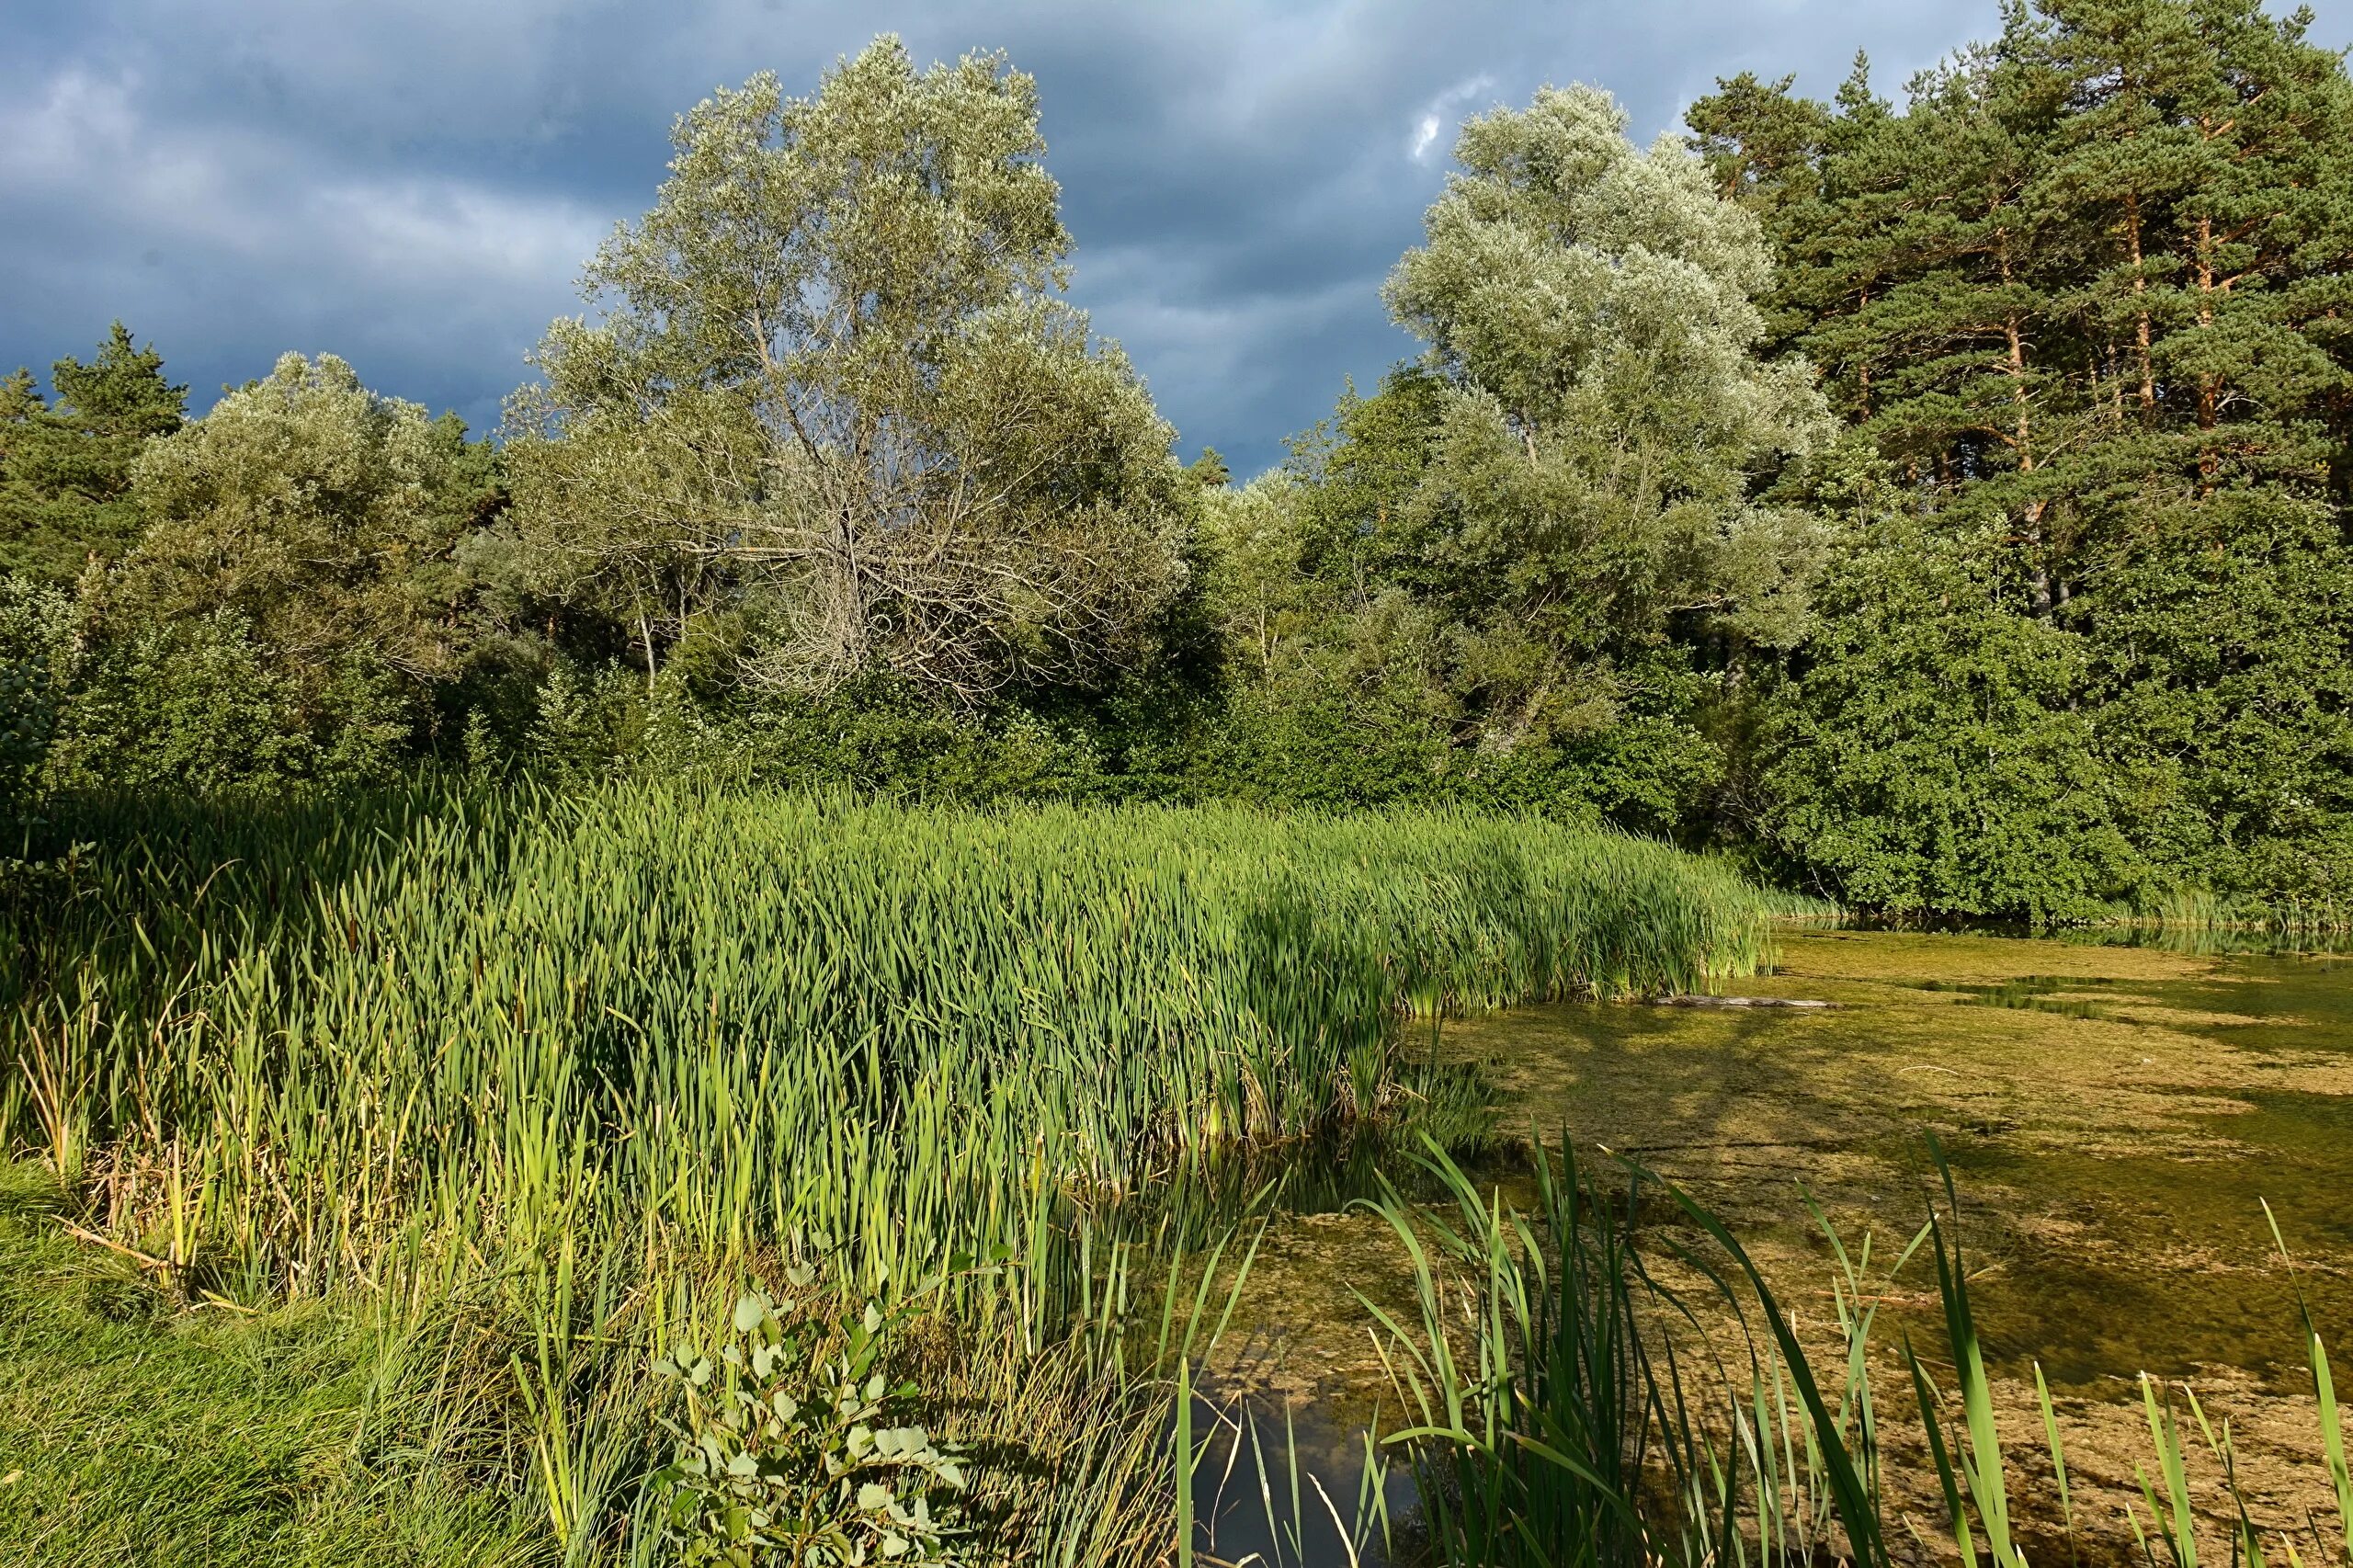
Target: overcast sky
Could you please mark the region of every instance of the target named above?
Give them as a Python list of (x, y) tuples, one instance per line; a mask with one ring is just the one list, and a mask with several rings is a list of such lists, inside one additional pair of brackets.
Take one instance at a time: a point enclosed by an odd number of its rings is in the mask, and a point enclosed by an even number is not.
[[(289, 348), (342, 354), (370, 385), (489, 426), (549, 318), (577, 308), (573, 280), (604, 233), (651, 204), (674, 116), (717, 86), (769, 68), (805, 92), (828, 62), (882, 30), (899, 31), (920, 61), (999, 47), (1040, 81), (1045, 134), (1076, 246), (1074, 297), (1131, 353), (1189, 455), (1209, 442), (1246, 473), (1279, 458), (1281, 438), (1327, 413), (1347, 374), (1366, 385), (1414, 347), (1385, 320), (1377, 288), (1441, 181), (1457, 119), (1547, 83), (1594, 82), (1619, 94), (1643, 139), (1678, 125), (1683, 107), (1719, 77), (1750, 68), (1826, 96), (1863, 47), (1882, 91), (1995, 23), (1993, 0), (1456, 0), (1452, 3), (1049, 0), (812, 5), (793, 0), (160, 0), (0, 1), (0, 369), (87, 352), (115, 315), (160, 348), (199, 410)], [(2353, 36), (2353, 0), (2323, 0), (2314, 40), (2335, 46)]]

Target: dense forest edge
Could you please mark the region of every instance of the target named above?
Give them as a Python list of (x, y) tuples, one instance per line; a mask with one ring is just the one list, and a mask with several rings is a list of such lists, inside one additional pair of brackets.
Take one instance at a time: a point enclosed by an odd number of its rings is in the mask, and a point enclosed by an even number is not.
[(1745, 75), (1689, 107), (1689, 135), (1638, 148), (1607, 94), (1574, 86), (1467, 122), (1452, 176), (1385, 292), (1427, 351), (1294, 438), (1279, 468), (1239, 483), (1213, 451), (1183, 467), (1134, 368), (1063, 299), (1072, 257), (1028, 79), (995, 56), (921, 71), (890, 40), (842, 64), (805, 100), (762, 76), (684, 115), (658, 201), (590, 263), (582, 315), (552, 324), (494, 441), (368, 388), (335, 356), (290, 356), (197, 417), (158, 352), (117, 324), (93, 355), (0, 382), (0, 767), (25, 868), (62, 864), (65, 797), (347, 792), (431, 770), (494, 783), (703, 775), (938, 801), (1483, 806), (1620, 828), (1729, 856), (1761, 879), (1896, 916), (2341, 920), (2353, 871), (2353, 95), (2339, 57), (2253, 2), (2013, 6), (2000, 33), (1883, 97), (1861, 62), (1829, 102)]

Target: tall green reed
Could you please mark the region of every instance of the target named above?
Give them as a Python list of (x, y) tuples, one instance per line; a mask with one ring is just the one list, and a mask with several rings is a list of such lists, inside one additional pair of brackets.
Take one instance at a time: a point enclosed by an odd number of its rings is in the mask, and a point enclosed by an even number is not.
[(598, 1561), (627, 1537), (631, 1479), (657, 1466), (646, 1353), (786, 1265), (815, 1267), (843, 1296), (897, 1300), (941, 1277), (942, 1367), (990, 1385), (1031, 1433), (1084, 1416), (1101, 1435), (1064, 1445), (1073, 1472), (1006, 1505), (1040, 1540), (1094, 1540), (1142, 1560), (1157, 1548), (1136, 1511), (1154, 1443), (1156, 1369), (1191, 1360), (1190, 1340), (1130, 1359), (1139, 1290), (1187, 1272), (1125, 1196), (1206, 1156), (1413, 1116), (1421, 1100), (1397, 1025), (1405, 1015), (1576, 994), (1699, 987), (1760, 960), (1764, 905), (1737, 877), (1654, 845), (1534, 823), (1428, 813), (1336, 820), (1219, 811), (1044, 809), (987, 813), (669, 786), (505, 795), (422, 785), (359, 802), (54, 802), (48, 833), (78, 850), (60, 873), (0, 888), (0, 1143), (41, 1155), (82, 1197), (81, 1221), (150, 1255), (183, 1293), (239, 1300), (363, 1291), (411, 1325), (477, 1299), (505, 1349), (509, 1438), (567, 1561)]
[[(650, 1230), (706, 1253), (743, 1256), (793, 1235), (821, 1236), (867, 1287), (915, 1280), (955, 1256), (1027, 1256), (1046, 1217), (1074, 1194), (1122, 1190), (1192, 1150), (1286, 1139), (1394, 1109), (1401, 1088), (1394, 1021), (1404, 1007), (1472, 1007), (1579, 993), (1693, 987), (1755, 964), (1762, 940), (1748, 889), (1659, 846), (1599, 834), (1438, 814), (1340, 821), (1212, 812), (1045, 810), (996, 814), (641, 787), (566, 798), (409, 794), (368, 813), (256, 824), (217, 809), (130, 837), (61, 901), (19, 903), (0, 989), (17, 1009), (6, 1139), (78, 1161), (111, 1150), (105, 1188), (118, 1218), (149, 1220), (174, 1204), (155, 1173), (174, 1164), (217, 1274), (243, 1289), (313, 1289), (359, 1273), (389, 1237), (419, 1224), (459, 1250), (494, 1244), (536, 1257), (555, 1236)], [(102, 817), (73, 830), (97, 838), (120, 825)]]

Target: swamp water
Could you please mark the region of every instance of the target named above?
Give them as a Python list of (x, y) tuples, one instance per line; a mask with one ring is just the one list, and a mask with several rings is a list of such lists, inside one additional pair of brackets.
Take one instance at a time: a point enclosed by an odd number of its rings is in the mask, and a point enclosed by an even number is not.
[[(1679, 1183), (1740, 1233), (1809, 1342), (1828, 1349), (1831, 1251), (1803, 1205), (1810, 1192), (1851, 1246), (1870, 1231), (1877, 1257), (1893, 1259), (1925, 1218), (1936, 1183), (1921, 1131), (1936, 1132), (1961, 1184), (1962, 1240), (2015, 1477), (2048, 1488), (2030, 1380), (2039, 1362), (2057, 1399), (2079, 1527), (2095, 1557), (2131, 1551), (2122, 1508), (2147, 1440), (2136, 1374), (2188, 1382), (2213, 1417), (2232, 1419), (2243, 1480), (2277, 1518), (2329, 1506), (2294, 1299), (2300, 1282), (2325, 1338), (2353, 1347), (2353, 957), (2280, 950), (2183, 950), (2193, 944), (1800, 929), (1783, 933), (1777, 971), (1737, 985), (1744, 995), (1826, 1000), (1825, 1010), (1566, 1004), (1447, 1023), (1434, 1043), (1440, 1061), (1474, 1068), (1495, 1091), (1498, 1134), (1617, 1153)], [(1344, 1563), (1358, 1560), (1334, 1523), (1357, 1515), (1368, 1433), (1399, 1415), (1360, 1297), (1417, 1322), (1403, 1252), (1384, 1220), (1348, 1201), (1380, 1191), (1379, 1166), (1365, 1159), (1299, 1170), (1277, 1190), (1274, 1218), (1210, 1371), (1220, 1400), (1253, 1410), (1279, 1521), (1270, 1532), (1254, 1441), (1210, 1438), (1194, 1489), (1210, 1555), (1231, 1562)], [(1892, 1369), (1897, 1335), (1939, 1340), (1932, 1265), (1923, 1256), (1886, 1281), (1876, 1342), (1891, 1352), (1889, 1374), (1876, 1376), (1892, 1474), (1923, 1458), (1908, 1388)], [(1532, 1196), (1526, 1151), (1503, 1151), (1473, 1173), (1524, 1207)], [(1923, 1491), (1911, 1521), (1950, 1551), (1939, 1511)], [(2294, 1277), (2279, 1262), (2260, 1205), (2268, 1199), (2298, 1263)], [(1391, 1476), (1392, 1517), (1410, 1516), (1410, 1485)], [(1305, 1519), (1290, 1521), (1291, 1442)], [(1413, 1194), (1410, 1171), (1393, 1158), (1385, 1168)], [(1388, 1562), (1375, 1540), (1359, 1560)]]

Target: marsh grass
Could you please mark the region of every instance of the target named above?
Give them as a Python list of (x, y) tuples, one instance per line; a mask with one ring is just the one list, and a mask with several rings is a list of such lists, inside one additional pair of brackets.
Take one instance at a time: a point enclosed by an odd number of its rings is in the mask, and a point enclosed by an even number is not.
[[(1525, 1213), (1477, 1187), (1440, 1149), (1424, 1154), (1452, 1199), (1438, 1210), (1392, 1199), (1375, 1205), (1408, 1246), (1419, 1295), (1418, 1322), (1373, 1312), (1391, 1348), (1392, 1379), (1409, 1417), (1386, 1437), (1414, 1471), (1436, 1562), (1458, 1564), (1743, 1564), (1838, 1562), (1876, 1568), (1927, 1559), (2029, 1568), (2021, 1518), (2052, 1520), (2067, 1561), (2087, 1561), (2058, 1422), (2040, 1366), (2033, 1370), (2043, 1451), (2024, 1464), (2003, 1452), (1996, 1388), (1986, 1369), (1954, 1216), (1959, 1206), (1949, 1166), (1929, 1141), (1945, 1197), (1883, 1273), (1873, 1274), (1869, 1236), (1854, 1250), (1816, 1207), (1835, 1271), (1831, 1293), (1842, 1351), (1828, 1377), (1819, 1373), (1763, 1275), (1723, 1222), (1686, 1195), (1629, 1165), (1616, 1191), (1569, 1155), (1563, 1172), (1537, 1154), (1538, 1204)], [(2125, 1521), (2139, 1558), (2153, 1568), (2353, 1562), (2353, 1485), (2326, 1347), (2299, 1291), (2304, 1344), (2319, 1415), (2311, 1450), (2336, 1499), (2335, 1517), (2264, 1525), (2243, 1485), (2230, 1423), (2212, 1419), (2191, 1387), (2137, 1379), (2149, 1441)], [(1911, 1408), (1889, 1415), (1872, 1381), (1873, 1328), (1890, 1281), (1917, 1257), (1935, 1272), (1936, 1337), (1923, 1347), (1902, 1333), (1896, 1351)], [(1925, 1444), (1927, 1465), (1903, 1481), (1932, 1486), (1942, 1501), (1942, 1537), (1901, 1507), (1884, 1456), (1887, 1421), (1906, 1422)], [(1638, 1244), (1644, 1186), (1665, 1193), (1685, 1234)], [(1672, 1256), (1681, 1285), (1662, 1284), (1652, 1256)]]
[[(357, 1290), (246, 1311), (177, 1301), (153, 1271), (59, 1230), (62, 1198), (35, 1166), (9, 1167), (0, 1238), (0, 1560), (40, 1563), (240, 1565), (653, 1563), (665, 1562), (655, 1494), (637, 1483), (669, 1456), (655, 1421), (662, 1392), (635, 1344), (583, 1332), (556, 1352), (558, 1378), (543, 1379), (534, 1324), (483, 1290), (412, 1314)], [(892, 1369), (924, 1391), (926, 1418), (972, 1457), (972, 1514), (983, 1541), (976, 1560), (1074, 1567), (1159, 1562), (1173, 1546), (1162, 1380), (1108, 1374), (1089, 1345), (1076, 1339), (1037, 1349), (929, 1317), (898, 1348)], [(699, 1300), (681, 1309), (709, 1328)]]
[(285, 805), (60, 802), (25, 855), (51, 868), (0, 892), (0, 1000), (11, 1019), (0, 1075), (0, 1139), (57, 1183), (43, 1246), (71, 1228), (142, 1283), (168, 1323), (313, 1310), (369, 1326), (366, 1367), (313, 1381), (421, 1391), (356, 1406), (397, 1451), (478, 1486), (544, 1560), (585, 1562), (643, 1555), (642, 1479), (664, 1462), (652, 1358), (762, 1278), (811, 1267), (844, 1300), (923, 1301), (934, 1328), (911, 1373), (996, 1460), (980, 1467), (1004, 1542), (1064, 1541), (1063, 1562), (1153, 1562), (1175, 1524), (1165, 1414), (1222, 1273), (1171, 1258), (1215, 1228), (1135, 1200), (1176, 1172), (1358, 1127), (1474, 1129), (1476, 1107), (1416, 1058), (1404, 1018), (1568, 995), (1699, 988), (1760, 962), (1765, 903), (1733, 874), (1643, 842), (1527, 821), (1420, 813), (1329, 820), (1227, 811), (1051, 808), (989, 813), (671, 786), (496, 795), (422, 786), (369, 801)]
[(53, 1223), (63, 1197), (32, 1166), (0, 1168), (0, 1560), (49, 1564), (284, 1564), (289, 1568), (429, 1562), (517, 1564), (543, 1560), (541, 1535), (513, 1486), (499, 1484), (505, 1438), (494, 1372), (437, 1380), (430, 1325), (390, 1336), (364, 1304), (306, 1301), (250, 1312), (184, 1310), (134, 1261), (74, 1240)]
[(130, 839), (65, 898), (20, 905), (1, 987), (17, 1005), (6, 1132), (95, 1191), (108, 1230), (164, 1237), (233, 1293), (324, 1289), (411, 1233), (461, 1252), (590, 1232), (726, 1255), (798, 1233), (829, 1237), (871, 1289), (907, 1284), (958, 1255), (1029, 1256), (1059, 1195), (1128, 1188), (1191, 1150), (1295, 1138), (1411, 1103), (1393, 1024), (1404, 1009), (1477, 1008), (1565, 994), (1693, 988), (1754, 966), (1764, 940), (1746, 889), (1654, 845), (1520, 823), (1428, 817), (1284, 821), (1244, 812), (1049, 810), (992, 816), (772, 796), (620, 789), (579, 798), (409, 797), (353, 818), (269, 826), (201, 817)]

